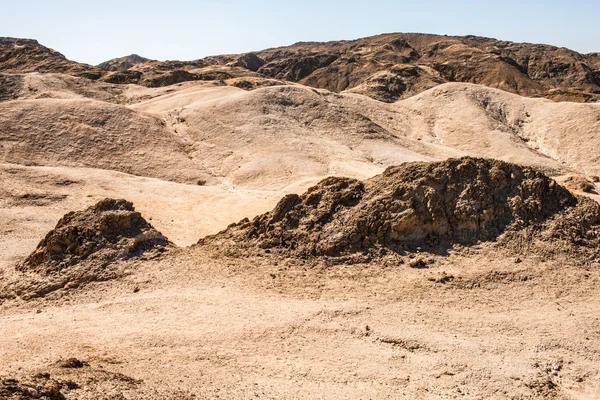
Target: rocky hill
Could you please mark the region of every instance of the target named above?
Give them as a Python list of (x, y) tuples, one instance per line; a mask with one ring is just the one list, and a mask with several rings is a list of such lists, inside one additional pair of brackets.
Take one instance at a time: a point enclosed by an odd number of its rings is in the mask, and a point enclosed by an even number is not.
[(98, 65), (99, 68), (109, 71), (124, 71), (138, 64), (144, 63), (151, 60), (140, 56), (136, 54), (132, 54), (127, 56), (112, 59), (104, 62)]
[(19, 74), (34, 72), (47, 73), (62, 73), (84, 77), (90, 79), (98, 79), (106, 72), (98, 68), (85, 64), (68, 60), (63, 54), (39, 44), (36, 40), (5, 37), (0, 37), (0, 73)]
[(187, 63), (162, 63), (143, 73), (154, 72), (158, 69), (165, 71), (185, 71), (200, 67), (210, 69), (219, 68), (223, 74), (228, 69), (239, 71), (239, 67), (261, 76), (299, 83), (336, 92), (348, 90), (366, 95), (381, 101), (390, 102), (411, 96), (445, 82), (460, 82), (480, 84), (531, 97), (544, 97), (558, 101), (565, 100), (583, 102), (600, 100), (600, 71), (597, 54), (584, 55), (568, 49), (547, 45), (510, 42), (473, 36), (459, 37), (419, 34), (405, 34), (399, 33), (382, 35), (350, 41), (341, 41), (322, 43), (298, 43), (291, 46), (238, 55), (211, 57)]
[[(545, 97), (557, 101), (565, 100), (583, 102), (600, 100), (600, 72), (597, 53), (586, 55), (567, 49), (548, 45), (510, 42), (474, 36), (459, 37), (421, 34), (406, 34), (398, 33), (375, 36), (351, 41), (340, 41), (321, 43), (298, 43), (290, 46), (237, 55), (216, 56), (190, 62), (173, 62), (159, 63), (140, 72), (144, 74), (156, 74), (157, 70), (170, 75), (203, 67), (205, 72), (219, 70), (221, 74), (239, 75), (241, 68), (252, 74), (281, 80), (301, 83), (305, 85), (337, 92), (348, 90), (366, 95), (381, 101), (390, 102), (409, 97), (445, 82), (460, 82), (480, 84), (529, 97)], [(197, 78), (192, 77), (178, 79), (192, 80)]]
[[(425, 251), (435, 254), (444, 254), (456, 244), (468, 246), (484, 241), (497, 241), (512, 247), (526, 246), (529, 251), (551, 252), (564, 250), (568, 252), (579, 246), (578, 254), (584, 258), (591, 256), (597, 257), (600, 240), (600, 205), (592, 200), (577, 197), (545, 175), (533, 169), (499, 161), (466, 157), (433, 163), (414, 162), (388, 168), (384, 173), (366, 181), (344, 178), (327, 178), (300, 196), (293, 194), (285, 196), (271, 212), (232, 226), (222, 233), (201, 241), (201, 243), (227, 243), (230, 239), (242, 246), (275, 250), (301, 257), (324, 256), (340, 257), (360, 253), (370, 255)], [(501, 235), (509, 236), (511, 240), (502, 240)]]
[(464, 82), (480, 84), (527, 96), (542, 96), (554, 99), (569, 99), (583, 101), (600, 98), (600, 72), (595, 55), (583, 55), (571, 50), (547, 45), (510, 42), (474, 36), (459, 37), (434, 35), (397, 33), (382, 35), (350, 41), (322, 43), (299, 43), (292, 46), (256, 52), (254, 65), (259, 67), (256, 71), (262, 74), (334, 91), (351, 90), (385, 101), (391, 101), (413, 95), (443, 82)]
[[(0, 39), (0, 72), (20, 73), (27, 72), (61, 72), (86, 76), (93, 79), (101, 78), (110, 83), (133, 83), (151, 87), (164, 86), (187, 81), (208, 80), (222, 81), (244, 77), (294, 82), (335, 92), (350, 91), (363, 94), (382, 101), (391, 102), (412, 96), (445, 82), (459, 82), (479, 84), (530, 97), (544, 97), (557, 101), (593, 102), (600, 100), (600, 66), (598, 53), (582, 54), (572, 50), (548, 45), (510, 42), (487, 38), (471, 36), (460, 37), (435, 35), (393, 33), (355, 40), (320, 43), (298, 43), (290, 46), (237, 55), (212, 56), (193, 61), (148, 62), (144, 58), (134, 55), (108, 61), (97, 68), (66, 60), (62, 55), (31, 40), (6, 38)], [(251, 89), (265, 84), (253, 85), (251, 80), (240, 84), (244, 88)]]

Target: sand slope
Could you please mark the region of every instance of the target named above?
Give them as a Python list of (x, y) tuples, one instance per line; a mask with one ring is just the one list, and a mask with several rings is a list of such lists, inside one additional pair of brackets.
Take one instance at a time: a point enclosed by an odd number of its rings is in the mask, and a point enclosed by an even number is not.
[(5, 162), (54, 166), (67, 165), (101, 168), (181, 182), (195, 183), (199, 180), (249, 189), (278, 189), (301, 190), (326, 176), (333, 175), (366, 178), (381, 172), (385, 167), (408, 161), (438, 160), (465, 155), (491, 157), (534, 166), (554, 175), (565, 173), (600, 175), (597, 151), (600, 139), (600, 104), (556, 103), (547, 100), (525, 98), (498, 90), (470, 84), (444, 84), (406, 100), (388, 104), (352, 93), (335, 94), (298, 85), (270, 87), (249, 91), (227, 86), (190, 82), (172, 87), (152, 89), (104, 84), (82, 86), (73, 78), (55, 74), (27, 76), (25, 82), (54, 98), (33, 98), (0, 103), (1, 155)]
[(476, 85), (445, 84), (412, 98), (389, 105), (355, 94), (337, 94), (296, 86), (265, 88), (245, 93), (231, 88), (199, 89), (196, 93), (192, 88), (137, 104), (131, 107), (170, 119), (175, 129), (193, 143), (198, 152), (207, 155), (205, 162), (232, 184), (249, 187), (284, 186), (305, 180), (313, 182), (325, 176), (336, 175), (364, 178), (375, 174), (387, 166), (414, 160), (438, 160), (453, 156), (467, 155), (499, 158), (508, 161), (531, 165), (554, 174), (561, 171), (575, 171), (585, 174), (599, 174), (598, 157), (594, 149), (598, 141), (600, 106), (595, 104), (555, 103), (540, 99), (529, 99)]

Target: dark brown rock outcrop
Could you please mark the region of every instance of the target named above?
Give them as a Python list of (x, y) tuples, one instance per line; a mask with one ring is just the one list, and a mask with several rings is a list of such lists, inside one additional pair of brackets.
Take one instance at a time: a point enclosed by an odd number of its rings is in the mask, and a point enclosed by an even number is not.
[[(257, 217), (252, 221), (243, 221), (215, 237), (230, 238), (244, 246), (255, 246), (265, 249), (276, 249), (300, 256), (341, 256), (358, 252), (377, 253), (386, 252), (403, 253), (421, 249), (441, 255), (455, 244), (471, 245), (484, 241), (494, 241), (507, 232), (527, 232), (532, 237), (543, 231), (546, 239), (559, 239), (588, 240), (590, 244), (597, 243), (600, 208), (595, 202), (577, 197), (545, 175), (533, 169), (499, 161), (466, 157), (431, 163), (416, 162), (389, 168), (382, 174), (364, 182), (346, 178), (327, 178), (301, 196), (291, 195), (284, 197), (272, 212)], [(573, 210), (580, 210), (580, 218), (564, 217)], [(587, 228), (581, 226), (581, 219), (586, 220)]]
[(78, 287), (86, 283), (96, 281), (104, 281), (117, 278), (124, 274), (119, 262), (134, 257), (157, 257), (172, 245), (162, 234), (155, 229), (136, 211), (131, 203), (125, 200), (105, 199), (83, 211), (68, 213), (61, 219), (53, 230), (48, 233), (35, 250), (24, 262), (17, 266), (17, 271), (21, 273), (16, 275), (14, 280), (0, 286), (0, 299), (19, 297), (26, 299), (42, 296), (62, 288), (68, 289)]
[(5, 101), (14, 100), (18, 98), (21, 92), (23, 84), (23, 76), (19, 75), (0, 74), (0, 102)]
[(0, 377), (0, 399), (21, 400), (35, 399), (50, 400), (66, 400), (62, 392), (63, 384), (52, 378), (47, 374), (42, 373), (33, 376), (28, 379), (19, 380), (15, 379), (5, 379)]
[(161, 233), (156, 230), (136, 211), (131, 203), (125, 200), (105, 199), (84, 211), (67, 213), (47, 235), (40, 243), (37, 248), (24, 262), (19, 268), (25, 271), (33, 271), (45, 274), (62, 271), (81, 262), (92, 259), (105, 263), (135, 255), (156, 248), (163, 248), (169, 245), (168, 241)]

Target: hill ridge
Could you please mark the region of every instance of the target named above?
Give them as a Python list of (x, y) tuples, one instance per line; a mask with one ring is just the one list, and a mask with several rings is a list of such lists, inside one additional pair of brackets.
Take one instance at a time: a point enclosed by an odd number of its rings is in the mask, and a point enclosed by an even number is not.
[[(80, 75), (113, 83), (131, 83), (153, 87), (197, 80), (224, 80), (243, 77), (259, 77), (299, 83), (336, 92), (350, 90), (387, 103), (406, 98), (443, 83), (450, 82), (474, 83), (530, 97), (544, 97), (557, 101), (593, 102), (600, 100), (600, 58), (597, 53), (582, 54), (571, 49), (545, 44), (519, 43), (472, 35), (454, 36), (414, 33), (388, 33), (352, 40), (321, 42), (298, 42), (292, 45), (238, 54), (211, 56), (191, 61), (150, 61), (141, 57), (135, 60), (127, 56), (111, 60), (101, 64), (105, 69), (88, 66), (63, 59), (53, 63), (44, 62), (43, 56), (50, 57), (44, 46), (31, 42), (14, 54), (7, 50), (9, 40), (0, 43), (0, 72), (60, 72)], [(38, 57), (21, 66), (19, 52), (27, 51), (35, 53), (37, 47)]]

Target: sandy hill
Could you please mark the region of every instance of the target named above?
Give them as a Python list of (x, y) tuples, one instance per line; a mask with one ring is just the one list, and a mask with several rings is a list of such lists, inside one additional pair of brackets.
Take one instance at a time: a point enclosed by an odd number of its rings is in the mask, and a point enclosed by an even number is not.
[(118, 85), (91, 81), (62, 74), (23, 75), (20, 100), (0, 102), (0, 128), (5, 132), (0, 153), (3, 161), (31, 165), (94, 167), (189, 183), (198, 181), (255, 190), (302, 190), (326, 176), (336, 175), (364, 179), (381, 172), (388, 166), (410, 161), (428, 161), (463, 156), (491, 157), (533, 166), (553, 175), (575, 173), (592, 177), (600, 174), (597, 151), (600, 108), (597, 104), (555, 103), (545, 99), (531, 99), (478, 85), (454, 83), (441, 85), (407, 99), (389, 105), (355, 93), (338, 94), (297, 85), (266, 87), (251, 91), (212, 82), (189, 82), (162, 88), (146, 88), (136, 85)]
[(167, 128), (163, 121), (153, 116), (135, 112), (123, 106), (87, 99), (39, 99), (15, 101), (0, 103), (0, 129), (2, 136), (0, 143), (0, 161), (27, 165), (47, 165), (80, 166), (108, 169), (132, 174), (190, 183), (209, 178), (201, 164), (192, 159), (190, 146), (185, 140)]
[(127, 56), (116, 58), (106, 61), (98, 65), (98, 67), (109, 71), (124, 71), (138, 64), (144, 63), (151, 60), (140, 56), (136, 54), (132, 54)]
[(214, 171), (234, 185), (257, 188), (282, 187), (300, 182), (313, 183), (322, 177), (333, 175), (365, 178), (380, 172), (387, 166), (409, 161), (440, 160), (449, 157), (467, 155), (500, 158), (504, 160), (535, 166), (555, 175), (561, 172), (576, 172), (588, 175), (599, 175), (598, 157), (592, 144), (597, 142), (599, 105), (570, 103), (558, 104), (544, 99), (529, 99), (486, 87), (454, 83), (442, 85), (412, 98), (389, 105), (361, 96), (350, 94), (340, 95), (299, 86), (283, 86), (244, 92), (231, 88), (197, 89), (193, 87), (133, 105), (134, 109), (170, 119), (175, 129), (193, 143), (199, 154), (206, 155), (205, 161)]

